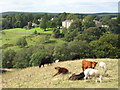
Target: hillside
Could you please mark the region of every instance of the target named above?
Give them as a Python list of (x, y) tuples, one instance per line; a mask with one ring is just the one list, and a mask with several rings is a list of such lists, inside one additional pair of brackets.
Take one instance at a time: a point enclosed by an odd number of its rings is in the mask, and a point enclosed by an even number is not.
[[(104, 61), (107, 65), (108, 66), (108, 70), (106, 74), (105, 75), (104, 79), (102, 83), (95, 83), (94, 80), (92, 82), (86, 81), (88, 82), (84, 82), (84, 80), (80, 80), (74, 81), (66, 80), (74, 73), (78, 74), (82, 71), (81, 66), (81, 62), (82, 60), (67, 61), (55, 63), (49, 66), (46, 66), (41, 68), (35, 67), (31, 67), (23, 69), (16, 70), (11, 72), (9, 72), (2, 74), (2, 80), (3, 88), (118, 88), (118, 59), (87, 59), (89, 60), (96, 61), (101, 62), (99, 61)], [(59, 75), (54, 77), (52, 77), (56, 72), (54, 68), (54, 67), (59, 66), (60, 66), (68, 68), (71, 73), (71, 74), (63, 75)], [(104, 71), (100, 69), (97, 64), (96, 69), (97, 69), (101, 71), (102, 74), (103, 72)]]

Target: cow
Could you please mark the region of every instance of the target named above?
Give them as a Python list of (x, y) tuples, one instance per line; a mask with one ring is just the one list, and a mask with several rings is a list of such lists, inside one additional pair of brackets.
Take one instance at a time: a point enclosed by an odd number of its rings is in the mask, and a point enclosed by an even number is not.
[(55, 63), (58, 63), (59, 61), (59, 59), (55, 60)]
[(104, 74), (107, 72), (107, 68), (106, 63), (102, 62), (100, 62), (99, 65), (99, 67), (104, 69), (104, 71), (105, 69)]
[(82, 63), (82, 69), (83, 71), (88, 68), (93, 68), (93, 70), (98, 62), (89, 61), (85, 60), (83, 60)]
[(78, 55), (74, 55), (72, 59), (73, 60), (80, 59), (80, 55), (76, 54)]
[(53, 74), (53, 77), (60, 74), (68, 74), (69, 72), (69, 70), (67, 68), (63, 67), (56, 67), (54, 68), (58, 71), (57, 72), (54, 76)]
[(94, 77), (94, 78), (97, 83), (97, 79), (98, 77), (101, 83), (103, 79), (103, 78), (99, 71), (95, 69), (89, 68), (84, 71), (85, 78), (84, 76), (84, 81), (86, 81), (86, 79), (90, 79), (90, 78)]
[(84, 79), (85, 75), (84, 76), (84, 72), (80, 72), (82, 73), (76, 75), (75, 73), (73, 74), (71, 74), (73, 75), (69, 77), (69, 80), (80, 80)]
[(52, 60), (52, 56), (46, 56), (43, 58), (42, 59), (39, 64), (39, 68), (43, 65), (44, 68), (44, 64), (51, 64), (52, 63), (51, 58)]

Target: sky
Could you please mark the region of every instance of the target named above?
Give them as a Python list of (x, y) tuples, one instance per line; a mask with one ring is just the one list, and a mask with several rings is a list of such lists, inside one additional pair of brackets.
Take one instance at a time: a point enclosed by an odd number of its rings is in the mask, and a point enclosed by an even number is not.
[(71, 13), (96, 13), (109, 12), (111, 13), (118, 12), (118, 4), (119, 0), (0, 0), (0, 12), (14, 11), (23, 12), (43, 12), (60, 13), (66, 12)]

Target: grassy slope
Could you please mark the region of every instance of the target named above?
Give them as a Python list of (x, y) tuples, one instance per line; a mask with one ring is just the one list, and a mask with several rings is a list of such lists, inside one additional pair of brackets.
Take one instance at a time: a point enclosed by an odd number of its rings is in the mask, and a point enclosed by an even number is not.
[[(3, 88), (118, 88), (118, 60), (116, 59), (89, 59), (89, 60), (101, 62), (99, 61), (105, 61), (108, 66), (108, 72), (106, 74), (102, 83), (95, 83), (94, 80), (92, 82), (86, 81), (88, 82), (84, 82), (84, 80), (80, 80), (74, 81), (67, 80), (69, 76), (71, 76), (72, 73), (76, 73), (76, 74), (81, 72), (81, 60), (69, 61), (62, 62), (56, 63), (50, 66), (46, 66), (42, 68), (34, 67), (30, 67), (25, 69), (13, 71), (14, 72), (10, 72), (3, 74), (3, 79), (2, 77), (3, 83)], [(62, 66), (67, 68), (72, 72), (71, 74), (63, 75), (59, 75), (55, 77), (52, 77), (56, 72), (54, 68), (56, 66)], [(96, 69), (99, 69), (103, 74), (103, 71), (97, 66), (96, 65)]]
[(23, 34), (16, 32), (9, 32), (3, 31), (6, 33), (1, 35), (2, 37), (2, 39), (0, 40), (2, 44), (0, 45), (9, 44), (14, 44), (16, 46), (10, 47), (9, 47), (3, 50), (13, 49), (15, 50), (19, 50), (21, 49), (17, 46), (16, 45), (17, 40), (22, 37), (24, 36), (28, 36), (30, 34), (25, 33), (21, 33)]

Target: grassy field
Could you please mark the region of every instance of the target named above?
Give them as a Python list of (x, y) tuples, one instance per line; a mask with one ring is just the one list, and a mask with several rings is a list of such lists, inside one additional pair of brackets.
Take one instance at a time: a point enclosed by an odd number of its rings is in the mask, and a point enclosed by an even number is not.
[(23, 37), (23, 36), (27, 36), (30, 35), (26, 33), (20, 34), (22, 33), (12, 32), (4, 32), (4, 34), (2, 34), (2, 44), (16, 44), (17, 39)]
[(35, 30), (39, 33), (52, 33), (53, 29), (51, 28), (47, 28), (45, 32), (44, 29), (37, 27), (39, 28), (26, 29), (28, 30), (21, 28), (16, 28), (10, 29), (6, 29), (3, 31), (15, 32), (24, 33), (28, 33), (32, 34)]
[[(27, 30), (20, 28), (16, 28), (12, 29), (8, 29), (4, 30), (1, 36), (2, 36), (2, 39), (0, 41), (2, 44), (0, 45), (9, 44), (13, 44), (14, 46), (7, 47), (7, 48), (3, 50), (13, 49), (16, 50), (20, 50), (21, 48), (20, 49), (17, 45), (16, 47), (16, 42), (17, 42), (19, 38), (26, 36), (28, 37), (26, 39), (28, 44), (27, 46), (29, 47), (30, 46), (39, 45), (37, 44), (42, 44), (45, 39), (45, 36), (47, 35), (31, 35), (34, 31), (35, 30), (40, 33), (44, 33), (51, 34), (52, 33), (52, 29), (48, 28), (47, 31), (43, 31), (45, 30), (39, 28), (35, 28), (28, 30)], [(61, 44), (65, 42), (66, 41), (64, 41), (61, 39), (57, 39), (50, 37), (50, 39), (51, 43), (44, 44), (47, 46), (47, 45), (51, 45), (52, 43), (52, 45)]]
[[(82, 72), (81, 66), (81, 62), (82, 60), (67, 61), (55, 63), (49, 66), (46, 66), (41, 68), (35, 67), (31, 67), (19, 70), (15, 70), (11, 72), (9, 72), (2, 74), (2, 82), (3, 88), (118, 88), (118, 59), (87, 59), (89, 60), (96, 61), (101, 62), (99, 61), (104, 61), (107, 65), (108, 69), (107, 73), (104, 75), (104, 79), (102, 83), (96, 83), (95, 84), (94, 79), (90, 82), (91, 81), (84, 82), (84, 80), (81, 80), (71, 81), (67, 79), (71, 76), (72, 73), (80, 74), (78, 73)], [(70, 72), (73, 72), (70, 74), (64, 75), (60, 75), (53, 77), (52, 77), (56, 72), (57, 71), (53, 68), (57, 66), (60, 66), (68, 68)], [(95, 68), (101, 71), (102, 74), (103, 72), (103, 70), (98, 67), (98, 64)]]

